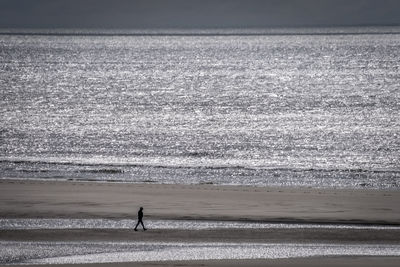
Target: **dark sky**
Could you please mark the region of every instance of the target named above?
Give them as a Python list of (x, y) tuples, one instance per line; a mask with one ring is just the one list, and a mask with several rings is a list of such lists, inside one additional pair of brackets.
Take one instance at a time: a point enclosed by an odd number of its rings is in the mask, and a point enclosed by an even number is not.
[(400, 25), (400, 0), (0, 0), (0, 28), (122, 28), (185, 28), (246, 27), (302, 26), (386, 25)]

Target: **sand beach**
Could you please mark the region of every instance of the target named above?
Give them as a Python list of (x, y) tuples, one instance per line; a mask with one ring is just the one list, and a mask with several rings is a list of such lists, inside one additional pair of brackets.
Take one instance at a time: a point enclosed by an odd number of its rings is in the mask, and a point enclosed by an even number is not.
[(136, 184), (104, 182), (79, 182), (11, 180), (0, 180), (0, 217), (34, 218), (39, 217), (46, 218), (59, 217), (82, 218), (100, 217), (117, 218), (136, 218), (137, 209), (141, 206), (145, 207), (147, 219), (173, 219), (255, 221), (280, 222), (335, 223), (385, 224), (400, 225), (400, 192), (387, 190), (368, 190), (293, 188), (274, 188), (235, 186)]
[[(145, 206), (145, 220), (189, 220), (258, 222), (335, 224), (395, 226), (400, 224), (400, 192), (379, 190), (344, 190), (300, 188), (266, 188), (235, 186), (138, 184), (61, 181), (0, 180), (0, 218), (92, 218), (135, 219), (138, 206)], [(38, 242), (57, 241), (154, 242), (186, 242), (195, 243), (208, 242), (245, 243), (350, 244), (400, 244), (400, 229), (347, 229), (325, 228), (261, 229), (227, 229), (198, 230), (178, 229), (169, 230), (157, 229), (135, 232), (131, 229), (30, 229), (0, 230), (0, 241)], [(285, 266), (316, 266), (322, 264), (329, 266), (398, 266), (400, 258), (394, 257), (314, 257), (299, 259), (237, 260), (206, 260), (173, 262), (169, 261), (133, 263), (118, 263), (118, 266)], [(104, 266), (112, 264), (94, 264)]]

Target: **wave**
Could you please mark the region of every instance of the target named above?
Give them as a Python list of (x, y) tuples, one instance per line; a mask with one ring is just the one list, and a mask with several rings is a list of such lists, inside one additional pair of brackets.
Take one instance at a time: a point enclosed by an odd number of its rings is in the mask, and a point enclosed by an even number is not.
[(77, 172), (82, 173), (98, 173), (111, 174), (115, 174), (124, 173), (124, 170), (120, 169), (93, 169), (89, 170), (80, 170)]
[[(100, 173), (105, 174), (120, 174), (124, 173), (124, 170), (120, 169), (83, 169), (75, 171), (77, 173), (89, 173), (96, 174)], [(20, 169), (19, 172), (26, 173), (37, 173), (41, 174), (46, 173), (50, 173), (53, 171), (46, 169)], [(9, 168), (6, 170), (11, 171), (13, 171)]]
[[(333, 173), (377, 173), (375, 174), (384, 173), (400, 174), (400, 170), (394, 169), (373, 169), (351, 168), (306, 168), (284, 167), (260, 166), (250, 166), (234, 164), (193, 164), (181, 162), (177, 164), (170, 163), (134, 162), (109, 161), (105, 160), (100, 161), (97, 159), (92, 161), (87, 159), (70, 159), (48, 158), (0, 158), (0, 163), (19, 164), (35, 164), (56, 165), (85, 167), (99, 167), (96, 169), (80, 169), (76, 172), (85, 173), (102, 173), (115, 174), (124, 172), (123, 168), (149, 168), (172, 169), (197, 169), (220, 170), (229, 170), (258, 171), (281, 172), (310, 172)], [(24, 172), (45, 172), (48, 170), (20, 170)], [(147, 159), (142, 159), (142, 161), (147, 161)]]

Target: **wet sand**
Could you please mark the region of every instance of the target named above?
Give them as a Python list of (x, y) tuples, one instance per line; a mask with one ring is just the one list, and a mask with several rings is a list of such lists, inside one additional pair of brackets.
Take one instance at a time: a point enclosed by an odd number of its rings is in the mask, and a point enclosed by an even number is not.
[(145, 232), (141, 231), (135, 232), (133, 230), (121, 229), (61, 229), (39, 230), (6, 230), (0, 231), (0, 240), (7, 241), (84, 241), (125, 242), (203, 242), (254, 243), (302, 243), (306, 244), (325, 243), (332, 244), (336, 243), (375, 244), (396, 244), (400, 245), (400, 229), (395, 230), (391, 229), (387, 230), (361, 229), (300, 229), (227, 229), (195, 230), (175, 229), (171, 230), (159, 229), (150, 229)]
[(50, 182), (14, 180), (0, 180), (0, 216), (4, 218), (16, 217), (21, 218), (92, 218), (96, 217), (107, 218), (136, 218), (137, 209), (142, 205), (145, 209), (145, 218), (158, 219), (193, 219), (245, 221), (283, 222), (335, 223), (389, 224), (400, 225), (400, 191), (368, 190), (346, 190), (295, 188), (265, 188), (230, 186), (196, 185), (123, 184), (119, 183), (69, 182)]

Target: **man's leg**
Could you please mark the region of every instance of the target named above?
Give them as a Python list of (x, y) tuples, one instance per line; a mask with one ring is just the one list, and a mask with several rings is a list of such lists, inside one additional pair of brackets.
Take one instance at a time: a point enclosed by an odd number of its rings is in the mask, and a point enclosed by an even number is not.
[(139, 224), (141, 221), (138, 221), (134, 229), (136, 232), (137, 230), (137, 228)]
[(143, 222), (144, 221), (140, 221), (142, 226), (145, 231), (147, 230), (144, 225)]

